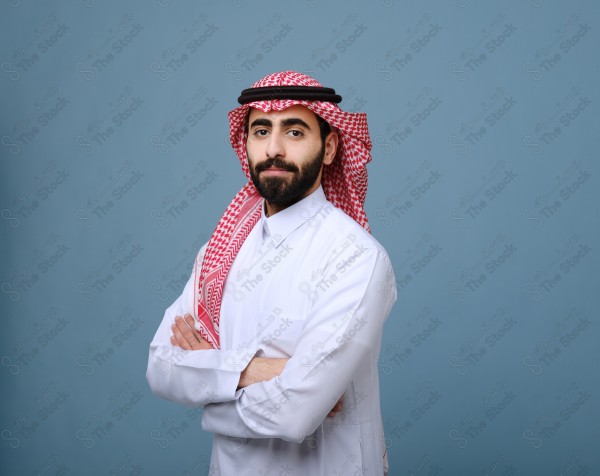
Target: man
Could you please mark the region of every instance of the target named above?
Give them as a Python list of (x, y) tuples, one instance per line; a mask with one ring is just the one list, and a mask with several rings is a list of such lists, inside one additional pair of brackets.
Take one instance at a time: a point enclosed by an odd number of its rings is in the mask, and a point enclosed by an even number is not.
[(366, 114), (344, 112), (336, 105), (342, 98), (304, 74), (288, 71), (269, 75), (241, 93), (240, 106), (229, 113), (231, 142), (246, 175), (250, 179), (227, 208), (208, 244), (200, 249), (192, 275), (181, 296), (168, 310), (150, 346), (147, 380), (155, 394), (188, 405), (204, 406), (202, 429), (214, 433), (210, 474), (232, 475), (293, 474), (303, 475), (384, 474), (386, 458), (380, 409), (377, 363), (383, 325), (397, 296), (391, 263), (383, 247), (370, 235), (364, 208), (367, 184), (366, 163), (371, 160)]

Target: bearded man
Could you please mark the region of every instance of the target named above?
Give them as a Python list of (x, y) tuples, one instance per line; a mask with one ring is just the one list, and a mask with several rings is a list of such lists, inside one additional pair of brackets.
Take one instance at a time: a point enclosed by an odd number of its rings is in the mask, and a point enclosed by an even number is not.
[(208, 243), (201, 248), (184, 292), (167, 310), (150, 346), (147, 379), (155, 395), (184, 404), (203, 407), (202, 429), (214, 433), (210, 474), (233, 475), (287, 474), (316, 475), (364, 474), (381, 476), (387, 469), (387, 457), (381, 417), (377, 365), (383, 325), (396, 299), (396, 284), (390, 260), (383, 247), (371, 235), (364, 209), (371, 144), (365, 114), (344, 112), (338, 107), (341, 97), (309, 76), (291, 71), (269, 74), (241, 93), (240, 106), (229, 113), (231, 143), (249, 180), (227, 208)]

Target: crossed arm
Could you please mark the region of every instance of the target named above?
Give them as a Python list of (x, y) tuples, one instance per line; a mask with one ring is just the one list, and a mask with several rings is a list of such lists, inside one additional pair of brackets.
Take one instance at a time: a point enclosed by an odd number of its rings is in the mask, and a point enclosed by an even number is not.
[(256, 342), (230, 349), (212, 349), (194, 329), (188, 302), (193, 293), (193, 283), (190, 279), (180, 299), (169, 308), (151, 344), (147, 376), (151, 388), (158, 396), (184, 404), (204, 407), (202, 426), (205, 431), (236, 437), (255, 438), (278, 438), (299, 443), (319, 426), (327, 415), (341, 410), (340, 398), (348, 389), (358, 372), (377, 372), (372, 367), (377, 354), (383, 323), (396, 299), (396, 289), (391, 264), (386, 254), (371, 247), (353, 264), (352, 273), (341, 274), (325, 296), (315, 301), (292, 356), (288, 359), (269, 359), (256, 356), (258, 348)]
[[(238, 388), (244, 388), (255, 383), (267, 381), (281, 374), (284, 368), (286, 363), (289, 359), (285, 358), (268, 358), (255, 356), (250, 361), (246, 367), (241, 373)], [(188, 351), (207, 350), (212, 349), (211, 345), (201, 337), (200, 333), (194, 329), (194, 319), (189, 313), (184, 316), (175, 316), (175, 322), (171, 327), (172, 335), (170, 339), (172, 345)], [(343, 408), (343, 397), (338, 400), (327, 416), (332, 417)]]

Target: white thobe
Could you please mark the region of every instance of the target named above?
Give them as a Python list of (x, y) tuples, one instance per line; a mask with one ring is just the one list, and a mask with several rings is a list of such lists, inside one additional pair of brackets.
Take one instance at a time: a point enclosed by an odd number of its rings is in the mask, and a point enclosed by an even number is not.
[[(396, 298), (396, 285), (391, 263), (383, 247), (351, 218), (328, 202), (320, 187), (309, 196), (270, 217), (262, 216), (245, 241), (235, 259), (226, 280), (220, 314), (220, 349), (188, 351), (170, 345), (171, 327), (176, 315), (193, 314), (194, 290), (192, 276), (182, 294), (168, 309), (150, 347), (147, 379), (155, 394), (187, 405), (204, 406), (202, 429), (214, 433), (210, 474), (229, 475), (383, 475), (384, 449), (377, 365), (383, 325)], [(282, 373), (273, 379), (237, 389), (241, 373), (253, 356), (289, 358)], [(326, 415), (343, 395), (343, 409), (332, 418)]]

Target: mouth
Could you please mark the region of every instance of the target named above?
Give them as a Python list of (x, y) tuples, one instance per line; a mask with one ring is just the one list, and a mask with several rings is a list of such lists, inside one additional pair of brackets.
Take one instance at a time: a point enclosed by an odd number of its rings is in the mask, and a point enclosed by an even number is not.
[(275, 176), (284, 175), (292, 172), (288, 170), (275, 167), (271, 167), (260, 172), (261, 174), (265, 174)]

